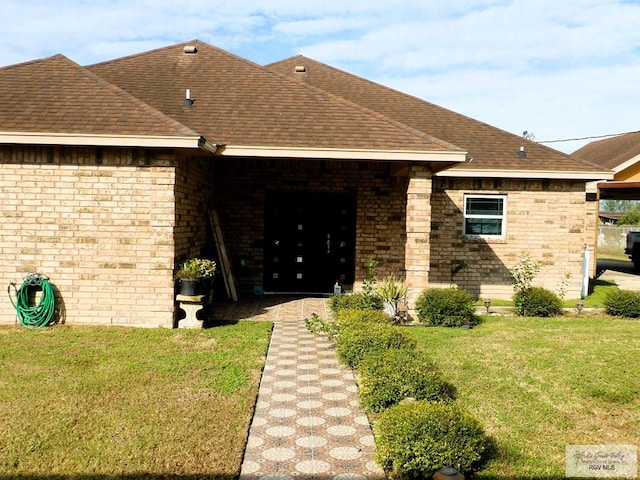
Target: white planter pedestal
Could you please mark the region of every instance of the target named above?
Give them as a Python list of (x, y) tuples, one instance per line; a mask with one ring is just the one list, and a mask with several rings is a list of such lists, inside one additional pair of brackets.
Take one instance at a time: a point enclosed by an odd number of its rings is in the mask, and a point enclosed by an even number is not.
[(204, 320), (197, 319), (197, 314), (203, 309), (206, 296), (204, 295), (197, 295), (191, 296), (178, 294), (175, 299), (179, 302), (179, 308), (185, 312), (186, 317), (178, 321), (178, 328), (190, 328), (192, 329), (204, 327)]

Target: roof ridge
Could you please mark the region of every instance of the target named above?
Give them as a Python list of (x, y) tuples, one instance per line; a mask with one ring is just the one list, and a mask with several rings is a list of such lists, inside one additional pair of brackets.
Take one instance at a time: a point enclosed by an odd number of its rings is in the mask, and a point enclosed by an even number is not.
[(129, 59), (143, 56), (152, 53), (154, 53), (173, 48), (178, 45), (192, 43), (199, 41), (195, 40), (191, 42), (184, 42), (177, 44), (169, 46), (164, 46), (151, 49), (143, 52), (139, 52), (112, 59), (107, 60), (100, 62), (89, 64), (84, 65), (84, 67), (89, 68), (96, 66), (105, 65), (115, 63)]
[(5, 70), (9, 70), (14, 68), (18, 68), (43, 62), (52, 60), (58, 57), (66, 59), (74, 63), (71, 59), (60, 53), (58, 53), (53, 55), (49, 56), (18, 63), (4, 66), (0, 66), (0, 72)]
[(228, 51), (207, 43), (201, 40), (196, 39), (189, 41), (181, 42), (170, 45), (128, 55), (92, 64), (84, 65), (88, 68), (111, 64), (139, 57), (147, 56), (147, 55), (160, 52), (166, 50), (170, 50), (180, 46), (187, 46), (194, 45), (204, 48), (208, 48), (226, 56), (243, 62), (247, 64), (256, 66), (262, 69), (265, 69), (262, 65), (235, 54)]
[(296, 54), (291, 56), (280, 60), (268, 63), (264, 65), (264, 68), (269, 69), (269, 67), (288, 62), (295, 59), (300, 58), (308, 59), (312, 61), (316, 61), (308, 57), (307, 57), (302, 54)]

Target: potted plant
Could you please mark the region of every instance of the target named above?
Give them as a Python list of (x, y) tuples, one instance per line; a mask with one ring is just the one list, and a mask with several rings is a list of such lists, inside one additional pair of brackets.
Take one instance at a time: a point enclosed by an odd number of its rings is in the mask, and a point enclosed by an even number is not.
[(404, 281), (398, 279), (393, 276), (388, 276), (378, 282), (375, 288), (375, 292), (381, 299), (383, 303), (383, 309), (390, 318), (395, 318), (397, 314), (397, 310), (398, 302), (406, 298), (407, 291), (407, 287)]
[(203, 258), (192, 258), (185, 261), (176, 272), (175, 277), (180, 286), (180, 294), (185, 295), (202, 295), (209, 289), (217, 271), (217, 265), (215, 261)]

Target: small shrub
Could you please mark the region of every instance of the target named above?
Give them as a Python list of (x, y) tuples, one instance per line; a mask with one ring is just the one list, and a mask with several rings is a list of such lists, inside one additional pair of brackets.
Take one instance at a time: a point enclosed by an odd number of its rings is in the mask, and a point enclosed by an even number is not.
[(448, 401), (455, 398), (455, 387), (444, 381), (438, 367), (424, 355), (416, 351), (404, 349), (393, 349), (376, 356), (370, 355), (363, 359), (358, 368), (360, 378), (359, 385), (360, 400), (363, 407), (369, 412), (378, 413), (396, 404), (406, 398), (412, 398), (418, 400), (441, 401)]
[(333, 321), (327, 321), (322, 318), (315, 312), (310, 315), (312, 316), (304, 318), (306, 329), (315, 334), (322, 334), (327, 335), (330, 339), (334, 339), (338, 332), (338, 324)]
[(558, 296), (552, 291), (539, 287), (530, 287), (515, 294), (514, 299), (514, 304), (518, 313), (523, 316), (540, 317), (547, 317), (562, 315), (562, 302)]
[(394, 276), (387, 276), (378, 283), (375, 288), (375, 293), (383, 302), (388, 301), (396, 302), (406, 297), (407, 293), (407, 286), (404, 280), (398, 279)]
[(217, 265), (215, 261), (203, 258), (192, 258), (185, 261), (176, 272), (175, 277), (177, 279), (190, 279), (194, 280), (205, 279), (214, 279), (217, 269)]
[(611, 315), (632, 318), (636, 318), (640, 317), (640, 292), (625, 290), (612, 290), (605, 298), (605, 304), (606, 312)]
[(475, 314), (475, 299), (471, 293), (463, 289), (453, 288), (439, 289), (441, 288), (435, 288), (424, 290), (417, 299), (415, 305), (416, 314), (419, 322), (435, 326), (450, 326), (473, 325), (477, 324), (478, 320)]
[(390, 349), (399, 349), (404, 348), (415, 349), (416, 345), (416, 341), (402, 333), (398, 328), (389, 324), (366, 322), (353, 322), (347, 324), (341, 325), (336, 343), (336, 352), (339, 358), (343, 363), (352, 368), (357, 368), (361, 361), (369, 355), (379, 355)]
[(343, 309), (361, 309), (382, 310), (382, 301), (379, 297), (363, 293), (352, 293), (348, 294), (343, 294), (330, 297), (329, 302), (329, 307), (334, 314)]
[(422, 401), (397, 405), (390, 408), (381, 414), (374, 426), (377, 447), (376, 460), (394, 479), (416, 479), (431, 478), (434, 473), (444, 467), (453, 467), (466, 474), (478, 471), (489, 458), (492, 451), (492, 442), (487, 438), (479, 421), (455, 403), (443, 403)]

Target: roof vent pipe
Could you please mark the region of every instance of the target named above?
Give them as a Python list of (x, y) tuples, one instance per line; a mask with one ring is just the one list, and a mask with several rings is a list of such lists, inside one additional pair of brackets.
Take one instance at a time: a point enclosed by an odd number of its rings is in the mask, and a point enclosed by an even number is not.
[(187, 88), (185, 94), (185, 98), (182, 105), (184, 107), (192, 107), (194, 102), (195, 101), (191, 99), (191, 93), (190, 89)]
[(295, 70), (296, 73), (305, 73), (306, 71), (306, 69), (304, 65), (297, 65), (294, 70)]
[(194, 45), (185, 45), (183, 49), (184, 54), (193, 54), (197, 53), (197, 47)]
[(524, 146), (521, 146), (519, 151), (518, 152), (518, 158), (523, 159), (527, 158), (527, 154)]

